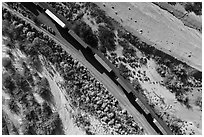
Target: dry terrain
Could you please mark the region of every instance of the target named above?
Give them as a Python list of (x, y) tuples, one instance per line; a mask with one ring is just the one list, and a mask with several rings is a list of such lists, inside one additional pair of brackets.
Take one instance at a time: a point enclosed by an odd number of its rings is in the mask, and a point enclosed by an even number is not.
[[(182, 22), (167, 12), (150, 3), (127, 3), (123, 4), (119, 3), (97, 3), (108, 15), (120, 22), (129, 32), (131, 27), (133, 31), (137, 31), (137, 37), (139, 31), (142, 30), (142, 36), (159, 45), (171, 51), (169, 54), (173, 56), (181, 57), (183, 62), (185, 58), (193, 63), (188, 64), (199, 70), (201, 69), (201, 34), (195, 30), (184, 26)], [(193, 131), (197, 134), (202, 134), (202, 112), (198, 106), (196, 105), (196, 101), (200, 95), (202, 96), (201, 88), (193, 87), (191, 91), (185, 95), (189, 98), (190, 109), (185, 106), (177, 101), (175, 97), (175, 93), (171, 93), (162, 83), (166, 80), (160, 76), (156, 69), (158, 64), (152, 59), (150, 59), (145, 66), (137, 67), (131, 67), (132, 62), (129, 63), (121, 61), (116, 61), (115, 65), (118, 66), (121, 62), (129, 69), (131, 74), (130, 81), (137, 79), (145, 91), (145, 93), (150, 103), (155, 105), (155, 111), (160, 114), (162, 118), (166, 121), (172, 122), (180, 119), (184, 122), (177, 123), (183, 131), (187, 134), (192, 134), (189, 132)], [(117, 56), (111, 54), (114, 52), (107, 52), (108, 58), (113, 61), (113, 58), (124, 58), (123, 53), (123, 48), (116, 40), (116, 45), (117, 47), (115, 52)], [(98, 25), (95, 19), (85, 14), (82, 19), (91, 27), (94, 32), (98, 32)], [(133, 46), (136, 52), (136, 58), (141, 58), (145, 56), (138, 49)], [(195, 61), (197, 65), (200, 64), (198, 68), (193, 65)], [(120, 39), (116, 30), (116, 39)], [(191, 53), (191, 56), (194, 52), (194, 56), (188, 57), (190, 55), (187, 52)], [(186, 48), (187, 45), (190, 48)], [(131, 14), (133, 12), (136, 14)], [(145, 80), (147, 78), (150, 80)]]
[(107, 15), (115, 19), (116, 20), (129, 31), (137, 36), (141, 34), (144, 39), (151, 41), (154, 46), (159, 49), (185, 62), (189, 65), (201, 71), (202, 67), (202, 38), (201, 34), (198, 31), (185, 26), (181, 21), (168, 12), (159, 8), (159, 7), (151, 3), (113, 3), (110, 2), (106, 3), (95, 3), (101, 8), (106, 11)]
[[(5, 43), (4, 56), (3, 60), (5, 69), (4, 74), (13, 75), (15, 79), (7, 79), (18, 83), (16, 76), (21, 77), (29, 84), (24, 88), (29, 88), (28, 92), (29, 97), (21, 84), (17, 89), (18, 93), (4, 83), (4, 90), (11, 93), (2, 95), (8, 100), (13, 99), (16, 106), (16, 103), (21, 110), (17, 113), (10, 113), (13, 108), (6, 109), (7, 101), (4, 100), (5, 110), (6, 115), (14, 124), (14, 128), (17, 128), (17, 134), (96, 134), (143, 134), (143, 129), (138, 125), (130, 114), (126, 110), (122, 110), (121, 105), (107, 89), (103, 85), (103, 84), (96, 80), (90, 72), (81, 63), (66, 52), (58, 44), (39, 28), (36, 30), (32, 23), (28, 19), (24, 20), (24, 17), (14, 14), (4, 8), (4, 20), (3, 24), (5, 38), (4, 39)], [(49, 105), (45, 108), (50, 108), (53, 114), (52, 116), (57, 118), (57, 120), (61, 122), (60, 126), (56, 126), (53, 118), (47, 119), (46, 114), (40, 115), (44, 105), (45, 104)], [(21, 30), (18, 38), (16, 34), (14, 37), (11, 33), (17, 34), (17, 28)], [(78, 92), (84, 93), (83, 97), (78, 97)], [(4, 130), (9, 128), (8, 120), (6, 124)], [(84, 87), (79, 89), (79, 80)], [(49, 43), (51, 45), (42, 44), (43, 40)], [(50, 92), (50, 93), (43, 97), (44, 92)], [(46, 84), (41, 81), (42, 79), (48, 82)], [(47, 49), (35, 50), (38, 48), (45, 48)], [(22, 77), (26, 72), (26, 78)], [(23, 119), (23, 123), (18, 121), (20, 121), (19, 119)], [(23, 93), (19, 88), (23, 88)], [(44, 125), (43, 120), (47, 120)], [(75, 88), (70, 89), (71, 85)], [(26, 99), (22, 101), (21, 97)], [(13, 26), (13, 30), (9, 28)], [(72, 67), (70, 71), (68, 67)], [(69, 58), (66, 61), (65, 58)], [(12, 96), (10, 98), (6, 96)], [(99, 110), (93, 110), (97, 108)], [(45, 115), (44, 119), (41, 119)], [(24, 130), (25, 127), (28, 130)], [(115, 123), (115, 118), (117, 119)]]
[[(201, 71), (201, 58), (202, 52), (201, 41), (201, 34), (195, 30), (184, 26), (182, 22), (170, 14), (151, 3), (97, 3), (105, 12), (109, 16), (113, 18), (122, 25), (113, 31), (114, 41), (108, 41), (116, 45), (115, 50), (107, 50), (104, 55), (116, 66), (130, 83), (136, 84), (136, 91), (143, 92), (149, 104), (174, 132), (174, 134), (202, 134), (202, 84), (189, 74), (190, 70), (194, 70), (188, 66), (191, 66)], [(37, 73), (38, 77), (34, 75), (34, 79), (42, 78), (46, 78), (50, 86), (50, 90), (53, 96), (52, 103), (49, 104), (53, 112), (57, 112), (62, 122), (64, 134), (138, 134), (153, 133), (152, 129), (140, 114), (136, 111), (122, 92), (110, 79), (103, 76), (87, 61), (83, 57), (82, 53), (73, 50), (69, 43), (62, 38), (52, 22), (47, 23), (42, 15), (38, 17), (45, 22), (43, 24), (49, 24), (56, 32), (56, 37), (50, 36), (53, 40), (57, 41), (59, 45), (55, 46), (51, 44), (52, 50), (48, 50), (51, 57), (47, 56), (46, 51), (40, 51), (43, 55), (38, 56), (43, 67)], [(138, 47), (138, 43), (134, 44), (121, 35), (122, 26), (128, 31), (139, 37), (144, 41), (190, 65), (182, 68), (182, 64), (176, 64), (175, 71), (160, 63), (154, 55), (149, 56)], [(78, 8), (85, 3), (78, 3), (78, 5), (72, 4), (75, 14), (69, 11), (72, 14), (75, 21), (79, 18), (80, 22), (84, 22), (88, 25), (99, 40), (99, 47), (103, 46), (100, 38), (101, 29), (111, 26), (109, 21), (97, 23), (99, 20), (91, 15), (100, 13), (99, 11), (95, 12), (88, 8), (88, 4), (82, 8)], [(17, 49), (11, 50), (12, 51), (8, 56), (8, 46), (3, 46), (3, 56), (8, 58), (12, 54), (16, 60), (12, 62), (21, 75), (25, 72), (21, 66), (22, 62), (26, 62), (28, 67), (31, 68), (32, 74), (36, 71), (28, 62), (30, 61), (23, 52)], [(4, 119), (8, 119), (7, 127), (12, 126), (9, 122), (10, 120), (15, 128), (21, 126), (21, 116), (11, 113), (8, 109), (7, 101), (11, 99), (8, 94), (3, 90), (3, 101)], [(171, 75), (174, 78), (169, 81), (176, 83), (171, 85), (178, 85), (173, 92), (168, 86), (167, 82)], [(37, 93), (32, 93), (38, 103), (42, 105), (45, 100)], [(58, 7), (63, 7), (66, 12), (68, 5), (60, 3)], [(184, 83), (180, 76), (187, 75), (187, 79)], [(27, 33), (28, 40), (33, 38), (32, 33)], [(11, 40), (4, 37), (5, 45)], [(85, 33), (85, 31), (89, 27), (85, 26), (86, 28), (81, 34)], [(182, 93), (181, 96), (177, 96), (177, 92)], [(17, 134), (23, 134), (20, 129)], [(9, 131), (10, 134), (16, 134), (12, 131)], [(183, 68), (188, 70), (182, 72)], [(85, 13), (79, 17), (80, 13)], [(43, 35), (43, 39), (48, 36)], [(83, 38), (87, 36), (79, 35)], [(70, 55), (64, 53), (71, 52)], [(18, 24), (17, 21), (12, 24)], [(48, 49), (47, 45), (43, 45)], [(51, 42), (51, 39), (46, 40)], [(28, 51), (33, 48), (27, 49)], [(116, 121), (113, 116), (117, 119)], [(145, 129), (144, 131), (141, 126)]]
[[(90, 129), (93, 133), (102, 135), (105, 134), (111, 134), (110, 129), (101, 123), (101, 122), (91, 115), (79, 110), (74, 109), (70, 104), (71, 104), (69, 98), (66, 94), (66, 93), (65, 89), (61, 86), (61, 83), (65, 83), (63, 82), (63, 78), (58, 74), (53, 65), (49, 64), (51, 63), (45, 60), (47, 59), (40, 57), (43, 68), (41, 73), (37, 74), (41, 77), (45, 77), (48, 81), (50, 86), (51, 92), (54, 98), (53, 102), (53, 106), (51, 105), (53, 109), (53, 111), (57, 111), (59, 114), (60, 118), (62, 121), (64, 133), (67, 135), (85, 135), (86, 133), (84, 130), (77, 126), (74, 120), (74, 116), (75, 116), (79, 113), (81, 113), (88, 116), (91, 122), (91, 126)], [(10, 109), (8, 106), (8, 102), (10, 98), (9, 94), (4, 92), (4, 89), (3, 92), (2, 96), (3, 100), (3, 111), (18, 130), (19, 135), (20, 134), (24, 134), (20, 132), (21, 130), (20, 128), (22, 119), (21, 115), (11, 113)], [(21, 52), (21, 51), (17, 49), (17, 50), (12, 52), (17, 61), (21, 60), (22, 61), (26, 61), (27, 59), (26, 55)], [(33, 93), (34, 96), (36, 100), (39, 104), (41, 104), (46, 101), (37, 93)], [(3, 44), (3, 57), (9, 57), (7, 53), (9, 49)], [(16, 68), (21, 69), (19, 70), (23, 69), (20, 64), (16, 62), (17, 63), (14, 62)], [(50, 75), (53, 74), (55, 75)]]

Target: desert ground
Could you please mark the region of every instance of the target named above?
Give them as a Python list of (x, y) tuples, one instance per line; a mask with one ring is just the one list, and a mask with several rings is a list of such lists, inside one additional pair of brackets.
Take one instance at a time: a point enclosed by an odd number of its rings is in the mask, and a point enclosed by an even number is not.
[(106, 11), (107, 14), (122, 24), (128, 31), (132, 32), (136, 35), (140, 35), (141, 29), (142, 31), (141, 36), (148, 41), (152, 42), (152, 45), (165, 52), (185, 62), (189, 65), (201, 71), (202, 69), (201, 64), (202, 66), (202, 47), (201, 34), (197, 31), (188, 27), (184, 26), (184, 24), (178, 19), (166, 11), (161, 9), (157, 6), (151, 3), (113, 3), (109, 2), (107, 3), (95, 3), (101, 8)]
[[(93, 38), (91, 35), (95, 35), (98, 43), (95, 48), (100, 50), (107, 59), (120, 71), (120, 75), (134, 86), (134, 93), (142, 93), (145, 100), (162, 121), (172, 130), (173, 134), (191, 134), (202, 135), (202, 83), (200, 79), (195, 79), (193, 72), (197, 70), (202, 72), (202, 34), (195, 30), (184, 25), (183, 22), (168, 12), (151, 3), (121, 3), (96, 3), (100, 8), (93, 4), (87, 3), (55, 3), (48, 5), (61, 10), (55, 12), (62, 15), (70, 15), (67, 19), (76, 25), (71, 26), (76, 34), (79, 27), (79, 36), (86, 42)], [(13, 35), (5, 33), (9, 28), (7, 22), (3, 22), (4, 34), (7, 34), (2, 43), (4, 61), (12, 59), (10, 68), (4, 63), (3, 72), (5, 79), (6, 74), (13, 75), (12, 68), (15, 68), (17, 73), (22, 76), (27, 74), (25, 69), (23, 63), (29, 68), (29, 72), (35, 82), (33, 84), (28, 80), (32, 88), (32, 92), (28, 98), (29, 105), (29, 97), (39, 105), (36, 114), (39, 114), (39, 106), (43, 107), (48, 102), (53, 114), (57, 114), (61, 122), (62, 127), (57, 126), (56, 134), (62, 133), (69, 135), (76, 135), (95, 134), (99, 135), (122, 134), (149, 134), (157, 131), (150, 125), (150, 122), (145, 121), (144, 115), (136, 109), (129, 102), (121, 88), (108, 77), (103, 75), (92, 65), (85, 59), (82, 52), (75, 49), (65, 39), (61, 38), (60, 33), (52, 21), (41, 15), (38, 18), (42, 21), (43, 27), (32, 22), (23, 15), (17, 12), (17, 16), (25, 20), (27, 25), (30, 24), (36, 28), (36, 33), (43, 32), (39, 36), (48, 41), (54, 40), (49, 46), (41, 43), (40, 39), (32, 39), (34, 32), (29, 32), (18, 23), (19, 19), (11, 18), (18, 21), (11, 22), (14, 27), (14, 33), (15, 35), (19, 26), (22, 28), (22, 39), (26, 39), (28, 43), (20, 44), (18, 40), (14, 41), (11, 40), (19, 37), (9, 37)], [(21, 89), (14, 92), (15, 98), (9, 91), (4, 81), (4, 86), (2, 94), (3, 106), (3, 117), (10, 134), (23, 134), (27, 133), (21, 130), (25, 119), (24, 115), (28, 118), (25, 114), (32, 114), (34, 109), (31, 107), (26, 108), (14, 99), (18, 98)], [(174, 64), (171, 59), (169, 64), (156, 60), (163, 55), (146, 54), (145, 50), (140, 47), (141, 41), (153, 46), (162, 51), (180, 60)], [(40, 86), (43, 78), (47, 80), (49, 92), (53, 95), (45, 99), (42, 93), (45, 91)], [(101, 37), (101, 33), (106, 29), (111, 34), (108, 43), (102, 44), (105, 36)], [(14, 100), (21, 109), (18, 113), (13, 113), (10, 100)], [(142, 40), (131, 42), (125, 35), (132, 38), (128, 33), (129, 32)], [(36, 61), (32, 53), (36, 53), (39, 59), (38, 62), (42, 66), (38, 68), (32, 62)], [(110, 50), (105, 44), (110, 46), (115, 45), (115, 50)], [(8, 14), (4, 13), (5, 20), (10, 20)], [(111, 20), (108, 16), (119, 22), (121, 27), (115, 21)], [(100, 49), (103, 45), (105, 48), (105, 53)], [(105, 12), (106, 17), (98, 14)], [(42, 47), (49, 49), (49, 56), (47, 51)], [(56, 32), (51, 36), (49, 32)], [(34, 41), (29, 45), (29, 40)], [(43, 111), (41, 115), (47, 115)], [(35, 133), (47, 133), (40, 131)], [(69, 6), (74, 7), (71, 11)], [(10, 45), (11, 41), (16, 44)], [(163, 60), (168, 59), (165, 55)], [(184, 61), (187, 65), (182, 66)], [(35, 52), (38, 48), (42, 50)], [(49, 122), (46, 126), (52, 125)], [(17, 129), (16, 133), (12, 130)], [(126, 29), (127, 31), (119, 32)], [(102, 9), (104, 12), (99, 11)]]
[[(161, 9), (155, 5), (151, 3), (95, 3), (101, 8), (106, 11), (107, 15), (113, 18), (122, 24), (127, 30), (140, 37), (145, 41), (152, 43), (157, 48), (177, 58), (198, 70), (201, 70), (202, 60), (202, 35), (198, 31), (193, 29), (186, 26), (178, 19), (166, 11)], [(199, 108), (195, 105), (195, 101), (198, 96), (202, 96), (202, 92), (198, 92), (196, 88), (190, 93), (187, 95), (190, 100), (191, 109), (186, 108), (175, 99), (175, 94), (170, 92), (170, 91), (160, 84), (164, 79), (157, 73), (156, 68), (156, 63), (152, 60), (148, 60), (147, 66), (136, 69), (125, 63), (129, 70), (135, 71), (137, 75), (138, 69), (141, 72), (145, 71), (148, 78), (150, 78), (150, 81), (139, 81), (143, 88), (146, 89), (146, 93), (151, 103), (158, 105), (157, 109), (161, 113), (167, 113), (172, 116), (172, 120), (176, 117), (181, 119), (187, 121), (183, 126), (183, 128), (186, 132), (190, 129), (194, 129), (196, 134), (202, 134), (202, 114)], [(116, 52), (118, 57), (123, 57), (122, 52), (123, 48), (118, 45)], [(91, 25), (94, 31), (97, 27), (97, 25), (94, 26), (85, 19), (87, 23)], [(136, 49), (138, 57), (142, 57), (142, 53), (141, 53)], [(140, 78), (133, 73), (134, 78), (131, 79)], [(166, 103), (161, 103), (161, 100), (165, 102)]]

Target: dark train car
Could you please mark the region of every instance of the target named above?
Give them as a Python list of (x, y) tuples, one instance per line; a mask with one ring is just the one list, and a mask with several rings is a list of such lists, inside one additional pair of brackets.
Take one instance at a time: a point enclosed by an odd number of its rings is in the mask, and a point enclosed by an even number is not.
[(129, 93), (131, 92), (131, 89), (119, 78), (116, 79), (121, 86), (122, 87)]
[(159, 129), (161, 131), (163, 135), (168, 135), (166, 131), (164, 129), (154, 117), (153, 122)]
[(109, 72), (112, 70), (100, 57), (96, 54), (94, 56), (99, 63), (104, 67), (105, 67), (105, 69)]
[(146, 115), (148, 115), (150, 112), (141, 101), (137, 98), (135, 100), (138, 105), (142, 108)]
[(72, 30), (69, 30), (68, 33), (73, 37), (85, 48), (89, 47), (88, 46), (76, 33)]

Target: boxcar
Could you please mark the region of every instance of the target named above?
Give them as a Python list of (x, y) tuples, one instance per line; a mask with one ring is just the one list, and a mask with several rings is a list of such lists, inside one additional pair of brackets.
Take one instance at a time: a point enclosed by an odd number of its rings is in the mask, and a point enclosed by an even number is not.
[(96, 54), (93, 56), (98, 60), (101, 65), (105, 67), (108, 72), (110, 72), (112, 70), (100, 57)]
[(137, 98), (135, 100), (138, 105), (142, 108), (146, 115), (148, 115), (150, 112), (149, 111), (141, 101)]
[(63, 28), (67, 27), (66, 26), (65, 23), (62, 22), (58, 17), (53, 14), (50, 10), (46, 9), (45, 13), (51, 18), (58, 24)]
[(119, 78), (116, 79), (121, 86), (129, 93), (131, 92), (131, 89)]
[(87, 44), (76, 34), (73, 30), (69, 30), (68, 33), (73, 37), (85, 48), (87, 48)]
[(161, 131), (163, 135), (168, 135), (166, 131), (164, 129), (154, 117), (153, 122), (159, 129)]

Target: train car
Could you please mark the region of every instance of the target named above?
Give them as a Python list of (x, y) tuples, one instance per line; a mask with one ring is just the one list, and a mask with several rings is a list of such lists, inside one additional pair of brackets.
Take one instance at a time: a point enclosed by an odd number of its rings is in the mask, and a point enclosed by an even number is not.
[(135, 100), (138, 105), (142, 108), (146, 115), (148, 115), (150, 112), (145, 106), (139, 99), (140, 98), (136, 98)]
[(63, 28), (67, 27), (66, 26), (65, 23), (62, 22), (58, 17), (53, 14), (50, 10), (46, 9), (45, 12), (50, 18), (51, 18), (58, 24)]
[[(125, 95), (122, 88), (119, 86), (117, 86), (118, 90), (121, 94)], [(106, 73), (102, 73), (102, 76), (106, 79), (111, 79)], [(114, 81), (113, 82), (114, 84)]]
[(166, 131), (164, 129), (154, 117), (153, 122), (159, 129), (161, 131), (163, 135), (168, 135)]
[(116, 79), (123, 88), (129, 93), (131, 92), (131, 89), (119, 78)]
[(112, 70), (100, 57), (96, 54), (93, 56), (98, 60), (101, 65), (105, 67), (108, 72), (110, 72)]
[(68, 33), (73, 37), (85, 48), (87, 48), (88, 45), (76, 34), (73, 30), (69, 30)]

